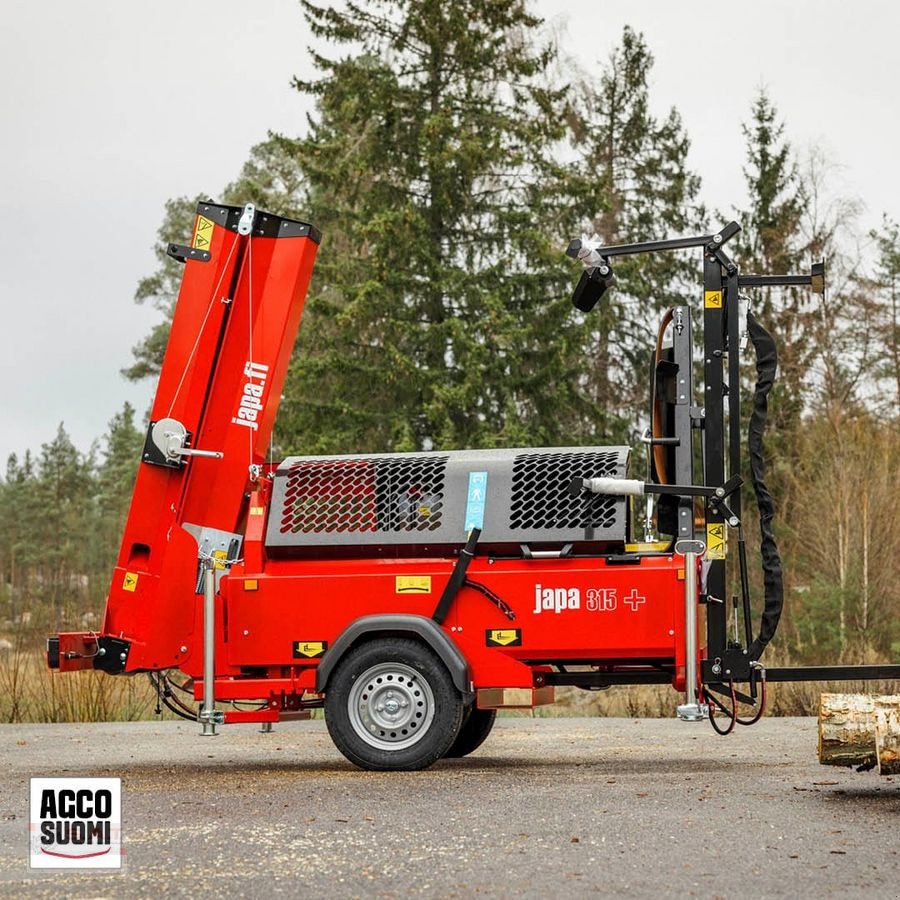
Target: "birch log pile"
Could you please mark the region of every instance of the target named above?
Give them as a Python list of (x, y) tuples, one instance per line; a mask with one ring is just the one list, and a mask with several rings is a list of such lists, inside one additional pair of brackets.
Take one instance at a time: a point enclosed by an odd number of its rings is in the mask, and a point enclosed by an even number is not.
[(818, 727), (818, 750), (820, 764), (840, 766), (855, 766), (861, 771), (877, 768), (881, 775), (900, 775), (900, 695), (822, 694), (820, 700)]

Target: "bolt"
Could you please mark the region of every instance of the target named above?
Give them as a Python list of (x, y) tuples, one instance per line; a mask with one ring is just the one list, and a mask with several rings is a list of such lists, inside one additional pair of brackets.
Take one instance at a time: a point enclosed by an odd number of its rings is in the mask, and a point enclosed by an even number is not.
[(180, 652), (182, 653), (186, 653), (188, 648), (187, 647), (186, 645), (182, 645), (180, 648)]
[(718, 244), (722, 242), (722, 238), (721, 234), (716, 234), (713, 239), (714, 242)]
[(249, 630), (245, 629), (244, 628), (243, 633), (244, 636), (248, 636), (249, 634)]
[(736, 527), (740, 524), (739, 520), (735, 515), (728, 519), (728, 523), (732, 528)]
[(722, 668), (723, 667), (717, 663), (712, 666), (712, 672), (717, 675), (721, 674)]
[(119, 656), (120, 660), (124, 662), (125, 661), (127, 657), (127, 653), (123, 651)]

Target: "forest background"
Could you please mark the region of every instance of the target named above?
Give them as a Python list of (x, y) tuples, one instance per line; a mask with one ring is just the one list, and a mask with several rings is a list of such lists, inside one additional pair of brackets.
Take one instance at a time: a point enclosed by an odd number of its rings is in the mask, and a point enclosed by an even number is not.
[[(294, 82), (314, 106), (299, 134), (274, 133), (252, 150), (243, 168), (215, 199), (258, 206), (315, 223), (325, 234), (285, 392), (271, 453), (344, 453), (456, 448), (636, 443), (647, 422), (647, 358), (661, 312), (677, 302), (697, 306), (697, 260), (677, 254), (638, 258), (616, 267), (618, 283), (602, 305), (584, 317), (568, 301), (579, 271), (561, 253), (572, 236), (598, 233), (607, 244), (710, 232), (734, 217), (744, 226), (732, 252), (744, 271), (762, 274), (807, 270), (811, 260), (827, 259), (828, 290), (824, 296), (787, 289), (754, 295), (754, 308), (779, 343), (780, 378), (772, 399), (768, 459), (786, 575), (786, 604), (780, 632), (766, 658), (804, 662), (900, 661), (900, 581), (895, 575), (900, 536), (895, 498), (900, 462), (900, 232), (890, 209), (876, 232), (860, 228), (861, 199), (842, 195), (831, 162), (817, 149), (795, 153), (786, 124), (765, 89), (746, 101), (744, 170), (749, 201), (743, 210), (703, 208), (700, 175), (688, 168), (689, 137), (676, 108), (661, 116), (651, 114), (652, 52), (641, 34), (627, 27), (602, 68), (588, 75), (563, 62), (553, 39), (521, 0), (446, 3), (442, 0), (374, 0), (333, 7), (302, 3), (313, 36), (316, 77)], [(47, 631), (98, 627), (145, 431), (144, 413), (125, 404), (87, 454), (76, 449), (62, 425), (43, 447), (10, 456), (0, 487), (0, 668), (8, 692), (24, 676), (8, 659), (39, 645)], [(159, 322), (135, 349), (129, 379), (153, 379), (161, 362), (181, 270), (163, 251), (168, 241), (188, 242), (196, 199), (181, 197), (167, 203), (159, 233), (158, 267), (137, 285), (136, 299), (159, 310)], [(29, 716), (25, 703), (2, 709), (8, 719)]]

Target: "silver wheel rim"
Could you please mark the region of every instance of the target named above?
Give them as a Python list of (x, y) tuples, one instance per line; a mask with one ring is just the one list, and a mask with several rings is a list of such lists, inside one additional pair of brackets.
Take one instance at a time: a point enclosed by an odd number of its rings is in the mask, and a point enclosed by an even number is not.
[(425, 679), (412, 667), (399, 663), (387, 662), (370, 667), (355, 680), (348, 697), (348, 713), (353, 730), (370, 746), (384, 750), (399, 751), (416, 744), (430, 728), (434, 716), (435, 706), (433, 692)]

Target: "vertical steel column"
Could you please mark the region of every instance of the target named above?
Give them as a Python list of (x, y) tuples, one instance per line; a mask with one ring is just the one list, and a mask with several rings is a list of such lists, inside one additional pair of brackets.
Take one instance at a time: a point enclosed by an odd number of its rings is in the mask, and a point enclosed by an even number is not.
[[(726, 300), (726, 287), (722, 264), (708, 252), (704, 254), (704, 405), (705, 411), (703, 449), (704, 484), (708, 486), (721, 486), (725, 481), (725, 432), (724, 409), (725, 393), (724, 370), (724, 315)], [(724, 601), (726, 591), (725, 560), (719, 559), (710, 561), (706, 587), (707, 596), (716, 600), (706, 604), (707, 628), (707, 652), (710, 657), (722, 655), (726, 647), (727, 607)], [(707, 508), (707, 526), (724, 523), (723, 516)]]
[[(741, 421), (740, 348), (740, 314), (738, 270), (727, 279), (724, 299), (727, 335), (728, 371), (728, 408), (729, 426), (728, 455), (729, 463), (728, 478), (741, 475), (741, 450), (742, 444)], [(730, 507), (737, 517), (741, 519), (741, 493), (737, 490), (728, 500)]]
[(698, 692), (698, 593), (697, 570), (698, 561), (706, 548), (702, 541), (686, 540), (676, 542), (675, 551), (684, 557), (685, 575), (684, 601), (685, 641), (685, 702), (677, 707), (677, 716), (684, 721), (701, 721), (705, 719), (708, 712), (705, 706), (700, 704)]
[(216, 590), (215, 563), (213, 559), (205, 559), (204, 564), (204, 638), (203, 643), (204, 649), (203, 702), (199, 718), (202, 726), (201, 736), (216, 736), (216, 720), (214, 683), (215, 677), (215, 596)]
[[(689, 307), (676, 307), (673, 311), (672, 336), (673, 340), (673, 361), (677, 367), (674, 414), (674, 433), (678, 440), (675, 450), (675, 464), (674, 479), (677, 484), (690, 485), (694, 483), (693, 437), (691, 408), (694, 403), (692, 322)], [(690, 539), (694, 538), (694, 518), (693, 513), (694, 501), (692, 497), (680, 497), (678, 506), (677, 539)]]

